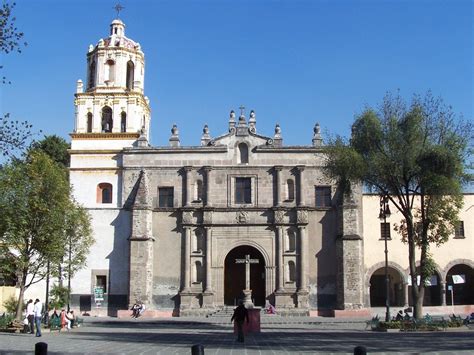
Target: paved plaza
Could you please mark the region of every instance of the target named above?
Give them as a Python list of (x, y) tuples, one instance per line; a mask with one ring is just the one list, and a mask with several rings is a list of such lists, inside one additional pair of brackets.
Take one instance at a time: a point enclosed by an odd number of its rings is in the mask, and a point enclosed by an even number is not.
[(150, 320), (145, 319), (133, 320), (125, 320), (113, 318), (86, 318), (83, 327), (77, 328), (70, 332), (44, 332), (40, 339), (28, 334), (14, 334), (0, 333), (0, 354), (32, 354), (35, 342), (42, 341), (48, 343), (48, 354), (105, 354), (190, 354), (192, 344), (202, 344), (206, 355), (215, 354), (351, 354), (355, 346), (362, 345), (366, 347), (369, 354), (474, 354), (474, 331), (466, 328), (435, 332), (399, 333), (380, 333), (365, 330), (365, 322), (361, 320), (346, 320), (326, 318), (275, 318), (267, 317), (262, 320), (262, 330), (261, 334), (247, 335), (244, 345), (235, 341), (230, 320), (224, 317), (210, 318), (181, 318)]

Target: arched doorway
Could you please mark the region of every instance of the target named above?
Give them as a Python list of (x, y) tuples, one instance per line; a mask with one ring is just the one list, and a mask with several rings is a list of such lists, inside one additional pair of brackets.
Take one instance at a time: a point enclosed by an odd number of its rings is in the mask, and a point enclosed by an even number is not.
[[(454, 298), (454, 305), (466, 305), (473, 304), (474, 300), (474, 274), (473, 270), (470, 266), (463, 264), (459, 264), (454, 266), (448, 271), (446, 281), (446, 303), (451, 306), (452, 302), (452, 298)], [(450, 288), (452, 287), (452, 293)]]
[[(385, 305), (386, 290), (385, 281), (385, 268), (381, 267), (373, 273), (370, 279), (370, 307), (384, 307)], [(391, 267), (388, 268), (389, 288), (390, 306), (404, 306), (403, 280), (402, 277), (398, 271)]]
[(252, 291), (252, 298), (255, 306), (265, 306), (265, 262), (263, 256), (256, 248), (249, 246), (240, 246), (231, 250), (225, 258), (224, 283), (224, 303), (227, 305), (235, 305), (238, 299), (242, 297), (241, 293), (245, 286), (245, 263), (236, 263), (236, 259), (245, 259), (245, 255), (249, 255), (251, 259), (258, 259), (259, 262), (250, 264), (250, 287)]

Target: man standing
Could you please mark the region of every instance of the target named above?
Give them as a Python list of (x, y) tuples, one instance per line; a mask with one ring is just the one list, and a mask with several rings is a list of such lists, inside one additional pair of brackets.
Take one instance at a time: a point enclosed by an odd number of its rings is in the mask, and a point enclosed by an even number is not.
[(234, 311), (234, 313), (231, 319), (231, 323), (234, 319), (237, 325), (238, 335), (237, 341), (242, 342), (244, 342), (243, 323), (246, 319), (248, 324), (249, 322), (248, 311), (245, 307), (242, 300), (239, 301), (239, 305)]
[(36, 337), (41, 337), (41, 326), (42, 308), (42, 304), (39, 299), (36, 299), (34, 305), (34, 316), (36, 328)]
[(35, 317), (33, 300), (31, 299), (30, 299), (27, 304), (26, 314), (27, 316), (29, 327), (29, 332), (30, 334), (34, 334), (34, 319)]

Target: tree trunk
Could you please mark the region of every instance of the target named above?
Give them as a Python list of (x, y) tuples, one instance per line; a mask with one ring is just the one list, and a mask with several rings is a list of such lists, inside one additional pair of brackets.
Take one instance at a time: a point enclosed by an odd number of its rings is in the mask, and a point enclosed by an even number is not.
[(23, 277), (21, 278), (20, 291), (18, 301), (16, 309), (16, 313), (15, 318), (17, 320), (22, 320), (23, 306), (23, 301), (25, 290), (25, 281)]
[(417, 292), (417, 296), (416, 300), (414, 297), (414, 310), (413, 314), (416, 319), (422, 319), (423, 315), (423, 305), (424, 293), (425, 289), (424, 286), (423, 286), (416, 287), (420, 290)]

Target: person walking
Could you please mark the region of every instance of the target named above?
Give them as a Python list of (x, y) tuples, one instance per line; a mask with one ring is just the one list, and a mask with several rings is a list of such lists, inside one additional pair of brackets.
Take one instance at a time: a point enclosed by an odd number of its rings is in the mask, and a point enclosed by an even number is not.
[(246, 319), (248, 325), (249, 321), (248, 310), (246, 309), (242, 300), (240, 300), (237, 309), (236, 307), (230, 322), (235, 321), (235, 322), (237, 326), (238, 334), (237, 341), (242, 342), (244, 342), (243, 324)]
[(34, 317), (36, 328), (36, 337), (41, 337), (41, 328), (42, 308), (43, 308), (42, 304), (39, 299), (36, 299), (34, 305)]
[(34, 306), (33, 301), (34, 300), (30, 299), (27, 304), (26, 314), (28, 321), (29, 328), (29, 332), (30, 334), (34, 334)]

